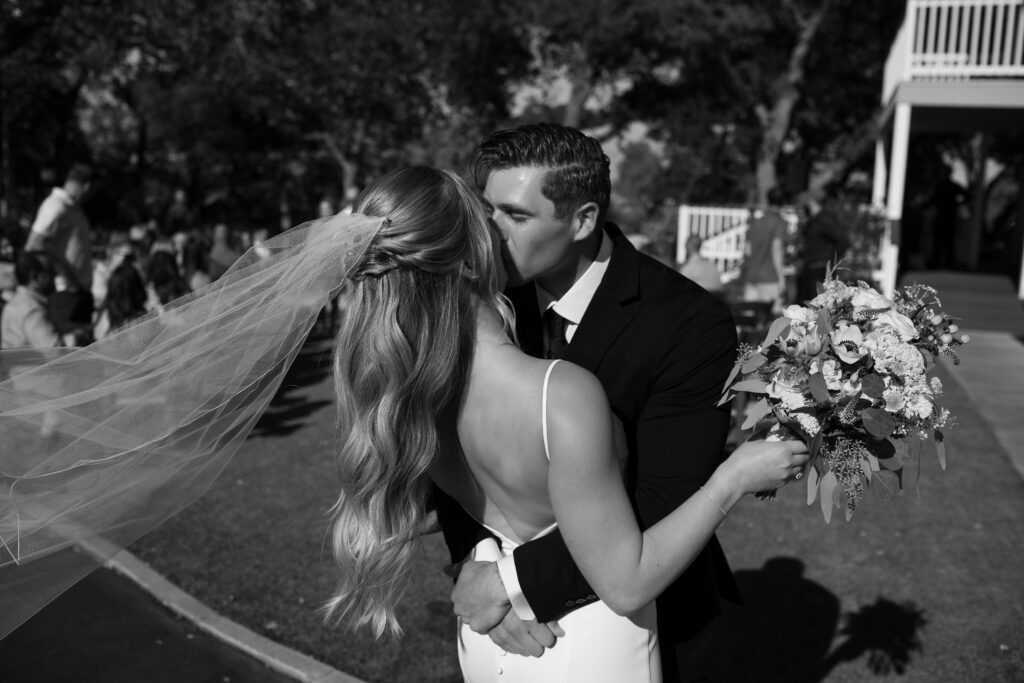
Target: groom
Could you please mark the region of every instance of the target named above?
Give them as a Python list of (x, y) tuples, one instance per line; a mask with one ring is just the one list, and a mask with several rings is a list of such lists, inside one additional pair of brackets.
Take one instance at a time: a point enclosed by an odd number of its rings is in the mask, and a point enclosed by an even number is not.
[[(504, 242), (502, 250), (522, 348), (533, 355), (564, 358), (593, 372), (601, 381), (614, 411), (624, 424), (629, 453), (624, 479), (642, 528), (651, 526), (695, 493), (721, 461), (729, 424), (729, 409), (715, 407), (736, 355), (737, 339), (730, 312), (719, 300), (671, 269), (636, 251), (616, 226), (605, 221), (610, 195), (609, 160), (596, 140), (575, 129), (543, 123), (495, 133), (480, 145), (473, 162), (474, 177)], [(555, 641), (547, 623), (597, 598), (571, 559), (560, 533), (553, 533), (525, 544), (499, 563), (464, 562), (452, 595), (456, 613), (477, 632), (487, 633), (505, 650), (538, 656)], [(722, 668), (720, 598), (739, 600), (737, 587), (717, 539), (713, 537), (691, 565), (658, 599), (659, 636), (665, 681), (717, 680)], [(460, 562), (487, 533), (445, 495), (437, 491), (437, 510), (453, 562)]]

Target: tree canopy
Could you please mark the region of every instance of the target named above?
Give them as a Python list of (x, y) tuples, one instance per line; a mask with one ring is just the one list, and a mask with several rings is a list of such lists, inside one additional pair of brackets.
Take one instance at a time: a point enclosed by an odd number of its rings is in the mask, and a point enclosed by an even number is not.
[[(555, 1), (361, 0), (339, 3), (328, 0), (166, 0), (157, 4), (140, 0), (4, 0), (0, 6), (0, 84), (4, 145), (2, 190), (6, 203), (31, 212), (42, 188), (74, 160), (88, 158), (100, 166), (112, 209), (103, 217), (113, 225), (154, 215), (178, 186), (209, 216), (275, 225), (304, 219), (320, 199), (334, 198), (386, 169), (405, 163), (433, 163), (462, 170), (476, 141), (493, 128), (529, 118), (558, 120), (610, 139), (639, 121), (647, 126), (660, 162), (638, 148), (629, 151), (623, 164), (642, 170), (642, 178), (620, 178), (623, 192), (653, 209), (664, 201), (741, 202), (762, 196), (770, 185), (791, 181), (794, 154), (827, 181), (842, 177), (863, 154), (878, 101), (883, 63), (903, 12), (902, 4), (878, 0), (739, 0), (584, 0), (570, 4)], [(560, 82), (565, 96), (518, 111), (512, 104), (525, 85)]]

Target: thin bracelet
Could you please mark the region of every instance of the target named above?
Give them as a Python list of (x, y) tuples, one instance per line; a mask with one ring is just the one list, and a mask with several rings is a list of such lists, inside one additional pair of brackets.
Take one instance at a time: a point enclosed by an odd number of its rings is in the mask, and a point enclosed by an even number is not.
[(711, 494), (704, 486), (700, 486), (699, 488), (707, 497), (719, 510), (722, 513), (723, 517), (727, 517), (728, 513), (722, 506)]

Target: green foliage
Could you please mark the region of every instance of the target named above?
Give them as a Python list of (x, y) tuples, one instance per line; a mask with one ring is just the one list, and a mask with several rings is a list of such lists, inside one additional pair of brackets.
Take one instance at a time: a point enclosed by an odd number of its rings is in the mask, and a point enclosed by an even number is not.
[(90, 158), (102, 167), (103, 182), (123, 204), (133, 205), (121, 220), (151, 212), (175, 186), (185, 186), (210, 219), (232, 218), (266, 228), (296, 209), (292, 222), (306, 218), (322, 194), (333, 194), (402, 163), (462, 160), (479, 136), (507, 115), (508, 83), (526, 73), (530, 57), (507, 8), (493, 0), (468, 5), (452, 0), (414, 5), (398, 1), (340, 3), (312, 0), (285, 4), (274, 0), (196, 0), (54, 3), (37, 0), (3, 8), (28, 36), (0, 52), (7, 119), (13, 122), (14, 183), (25, 187), (37, 168), (53, 165), (64, 169), (73, 159)]

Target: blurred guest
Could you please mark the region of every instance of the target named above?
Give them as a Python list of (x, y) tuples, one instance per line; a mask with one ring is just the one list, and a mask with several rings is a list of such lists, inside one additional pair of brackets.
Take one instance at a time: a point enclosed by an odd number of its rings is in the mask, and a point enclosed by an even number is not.
[(743, 284), (743, 300), (750, 302), (770, 302), (779, 307), (783, 302), (785, 290), (785, 280), (783, 258), (787, 224), (777, 209), (784, 199), (780, 190), (773, 188), (768, 195), (769, 206), (763, 208), (750, 223), (746, 234), (745, 257), (741, 266), (740, 279)]
[(685, 244), (686, 252), (686, 260), (679, 269), (680, 273), (696, 283), (709, 292), (717, 293), (722, 291), (723, 285), (720, 271), (715, 263), (701, 255), (700, 251), (703, 241), (698, 235), (692, 234), (686, 240)]
[(807, 218), (802, 230), (801, 266), (797, 279), (797, 296), (800, 303), (813, 299), (817, 294), (817, 285), (824, 280), (829, 262), (834, 265), (843, 258), (850, 245), (846, 230), (835, 211), (829, 206), (823, 205), (817, 197), (807, 194), (801, 200)]
[(20, 255), (15, 265), (15, 275), (18, 285), (14, 295), (0, 313), (0, 348), (6, 349), (27, 348), (50, 348), (64, 345), (65, 340), (54, 325), (49, 312), (49, 298), (54, 293), (56, 270), (47, 253), (26, 251)]
[(109, 278), (106, 298), (94, 331), (94, 336), (98, 340), (126, 326), (149, 311), (146, 289), (142, 279), (129, 258), (115, 268)]
[(91, 290), (96, 310), (101, 310), (107, 293), (108, 283), (111, 273), (128, 256), (133, 252), (126, 232), (111, 232), (105, 250), (105, 259), (94, 259), (92, 285)]
[(25, 251), (43, 251), (48, 254), (61, 284), (61, 305), (51, 312), (54, 324), (64, 333), (83, 327), (91, 327), (94, 304), (91, 292), (92, 285), (91, 226), (80, 204), (91, 188), (94, 177), (92, 167), (77, 163), (68, 171), (63, 187), (55, 187), (40, 206), (25, 245)]
[(206, 244), (197, 233), (191, 233), (185, 243), (182, 252), (182, 275), (188, 288), (192, 291), (196, 291), (208, 285), (212, 280), (209, 273), (209, 269)]
[(214, 227), (212, 239), (213, 244), (208, 257), (209, 273), (211, 280), (215, 281), (229, 269), (241, 255), (230, 244), (230, 235), (227, 224), (219, 223)]
[(934, 269), (954, 268), (960, 265), (955, 258), (956, 229), (960, 213), (967, 198), (965, 188), (952, 179), (947, 166), (947, 173), (938, 181), (931, 198), (931, 203), (935, 210), (932, 225), (933, 231), (931, 257), (929, 266)]
[(354, 185), (348, 185), (345, 188), (340, 210), (339, 213), (344, 214), (350, 214), (352, 213), (355, 201), (358, 197), (360, 191), (358, 186)]
[(155, 293), (158, 305), (165, 305), (189, 292), (188, 288), (178, 269), (173, 253), (161, 250), (151, 254), (148, 270), (146, 286)]
[(317, 209), (317, 216), (320, 218), (326, 218), (334, 215), (335, 213), (334, 203), (330, 197), (325, 195), (318, 204)]
[(193, 213), (188, 204), (186, 191), (181, 188), (177, 188), (174, 192), (171, 203), (167, 211), (165, 223), (165, 227), (167, 235), (186, 234), (193, 228), (194, 218)]
[(151, 222), (144, 222), (132, 226), (129, 230), (129, 241), (133, 257), (133, 263), (143, 277), (145, 277), (148, 271), (148, 265), (152, 247), (156, 240), (156, 235)]

